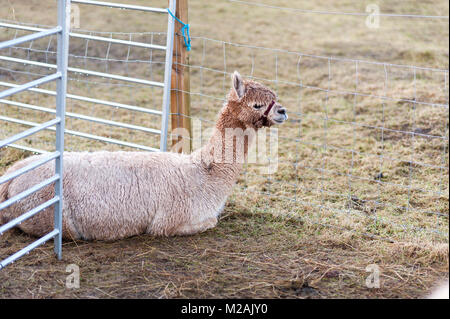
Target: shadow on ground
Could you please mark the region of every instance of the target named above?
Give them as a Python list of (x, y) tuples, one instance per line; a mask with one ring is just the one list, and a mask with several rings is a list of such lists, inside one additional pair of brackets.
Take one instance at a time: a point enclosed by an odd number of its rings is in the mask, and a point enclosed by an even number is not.
[[(113, 242), (102, 242), (68, 241), (63, 244), (63, 261), (57, 261), (53, 254), (52, 243), (45, 244), (13, 264), (0, 271), (0, 298), (7, 298), (336, 298), (408, 298), (421, 297), (427, 294), (436, 281), (448, 275), (448, 245), (439, 250), (395, 243), (381, 243), (352, 235), (333, 237), (317, 228), (312, 233), (312, 228), (296, 220), (280, 219), (269, 215), (253, 214), (237, 208), (230, 202), (217, 228), (204, 233), (187, 237), (157, 238), (144, 235)], [(33, 239), (16, 229), (4, 234), (0, 246), (0, 257), (4, 258)], [(70, 263), (80, 266), (80, 289), (66, 289), (66, 268)], [(381, 271), (380, 288), (367, 289), (365, 282), (370, 273), (365, 271), (368, 264), (377, 264)]]

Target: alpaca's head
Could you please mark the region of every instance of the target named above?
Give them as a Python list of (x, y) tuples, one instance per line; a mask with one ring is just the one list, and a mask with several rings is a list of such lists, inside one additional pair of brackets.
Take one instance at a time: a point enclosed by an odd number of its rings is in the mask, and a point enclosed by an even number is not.
[(273, 91), (261, 84), (250, 80), (243, 80), (240, 74), (236, 70), (232, 76), (232, 88), (228, 98), (227, 107), (236, 118), (247, 127), (254, 128), (268, 127), (277, 124), (281, 124), (287, 120), (288, 118), (286, 110), (282, 105), (277, 102), (277, 96)]

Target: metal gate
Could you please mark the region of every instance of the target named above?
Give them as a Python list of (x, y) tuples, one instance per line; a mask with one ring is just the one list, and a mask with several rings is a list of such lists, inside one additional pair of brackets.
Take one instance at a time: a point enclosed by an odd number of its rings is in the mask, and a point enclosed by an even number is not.
[(56, 110), (56, 115), (55, 119), (41, 124), (0, 142), (0, 148), (7, 146), (18, 140), (36, 133), (54, 125), (56, 129), (55, 146), (55, 151), (39, 160), (20, 169), (6, 176), (0, 177), (0, 184), (5, 183), (39, 166), (52, 160), (55, 160), (55, 175), (50, 178), (11, 198), (0, 204), (0, 211), (46, 186), (54, 183), (55, 191), (55, 197), (0, 227), (0, 234), (49, 207), (54, 205), (54, 228), (51, 232), (30, 244), (16, 253), (0, 262), (0, 269), (11, 263), (38, 246), (53, 238), (54, 238), (54, 250), (59, 260), (61, 258), (62, 242), (62, 196), (63, 192), (62, 185), (64, 138), (65, 108), (67, 76), (68, 48), (68, 44), (70, 16), (70, 1), (62, 0), (58, 0), (58, 26), (52, 29), (39, 32), (9, 41), (4, 42), (0, 44), (0, 49), (6, 48), (19, 44), (55, 34), (57, 34), (58, 43), (57, 46), (57, 60), (56, 73), (44, 77), (4, 91), (0, 93), (0, 98), (4, 98), (51, 81), (57, 81)]
[[(4, 232), (49, 207), (54, 206), (54, 230), (13, 255), (0, 262), (0, 269), (54, 237), (55, 249), (58, 259), (61, 259), (63, 190), (62, 183), (64, 140), (64, 134), (68, 134), (102, 140), (101, 137), (73, 131), (65, 130), (65, 116), (76, 117), (80, 115), (65, 112), (66, 98), (102, 104), (132, 110), (138, 107), (71, 94), (66, 94), (67, 88), (67, 72), (72, 72), (159, 87), (163, 89), (162, 111), (147, 110), (148, 113), (161, 115), (161, 130), (146, 129), (152, 133), (160, 134), (160, 151), (167, 151), (168, 122), (170, 109), (170, 86), (172, 65), (173, 35), (175, 19), (167, 12), (175, 13), (176, 0), (170, 0), (168, 9), (86, 0), (58, 0), (58, 26), (51, 29), (44, 29), (4, 23), (0, 23), (1, 27), (16, 29), (34, 32), (33, 34), (7, 41), (0, 44), (0, 50), (40, 38), (57, 34), (58, 38), (57, 51), (57, 64), (55, 65), (0, 55), (0, 60), (44, 67), (50, 69), (56, 69), (56, 73), (22, 85), (2, 82), (2, 86), (11, 88), (0, 93), (0, 101), (4, 104), (30, 108), (34, 106), (3, 99), (13, 94), (27, 90), (56, 96), (56, 119), (40, 124), (19, 119), (15, 119), (2, 116), (0, 120), (31, 126), (32, 128), (4, 140), (0, 142), (0, 148), (7, 146), (46, 154), (44, 157), (23, 168), (18, 170), (7, 176), (0, 177), (0, 184), (5, 183), (49, 161), (55, 160), (55, 175), (39, 184), (15, 196), (0, 204), (0, 211), (7, 207), (50, 184), (55, 183), (55, 197), (4, 225), (0, 226), (0, 235)], [(69, 45), (69, 36), (72, 37), (148, 48), (165, 51), (165, 59), (164, 82), (157, 82), (82, 69), (68, 67)], [(167, 14), (168, 20), (166, 46), (162, 46), (89, 35), (70, 32), (70, 23), (71, 3), (76, 3), (84, 5), (94, 5), (120, 9), (135, 10), (154, 13)], [(55, 152), (51, 153), (14, 144), (18, 140), (43, 130), (52, 130), (56, 131), (55, 144)], [(41, 89), (35, 87), (54, 80), (58, 81), (56, 91), (52, 91)], [(102, 119), (92, 117), (86, 120), (110, 123)], [(104, 141), (120, 144), (120, 142), (105, 138)], [(158, 149), (141, 147), (141, 149), (152, 151), (158, 151)], [(49, 109), (38, 108), (45, 112), (53, 112)], [(121, 144), (129, 146), (125, 142)]]

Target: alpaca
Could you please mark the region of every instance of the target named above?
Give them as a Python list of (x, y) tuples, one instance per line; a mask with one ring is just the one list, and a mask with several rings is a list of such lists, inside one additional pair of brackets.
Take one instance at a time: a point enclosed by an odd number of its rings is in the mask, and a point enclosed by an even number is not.
[[(68, 239), (99, 240), (113, 240), (146, 233), (157, 236), (187, 235), (202, 232), (215, 226), (229, 194), (243, 167), (234, 145), (244, 144), (244, 159), (254, 135), (247, 132), (287, 121), (286, 109), (276, 102), (276, 93), (256, 82), (242, 79), (236, 70), (232, 76), (232, 87), (221, 110), (211, 138), (206, 145), (189, 155), (169, 152), (68, 152), (64, 152), (63, 187), (63, 238)], [(54, 165), (49, 162), (0, 186), (0, 203), (22, 192), (54, 174)], [(50, 199), (54, 196), (54, 187), (51, 185), (0, 211), (0, 223), (5, 223)], [(17, 226), (26, 233), (36, 236), (44, 235), (53, 229), (53, 208), (50, 207)], [(39, 158), (40, 155), (27, 158), (13, 165), (6, 173), (10, 173), (27, 165)], [(233, 136), (229, 137), (225, 132), (229, 129), (235, 130), (236, 144)]]
[(448, 279), (446, 283), (441, 283), (441, 285), (433, 290), (433, 292), (426, 298), (431, 299), (449, 299), (449, 282)]

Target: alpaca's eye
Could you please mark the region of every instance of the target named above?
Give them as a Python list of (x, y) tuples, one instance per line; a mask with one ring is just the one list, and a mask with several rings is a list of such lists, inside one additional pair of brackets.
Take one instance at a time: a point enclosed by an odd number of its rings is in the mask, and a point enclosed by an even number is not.
[(255, 104), (254, 106), (253, 104), (253, 108), (256, 109), (260, 109), (264, 106), (262, 105)]

